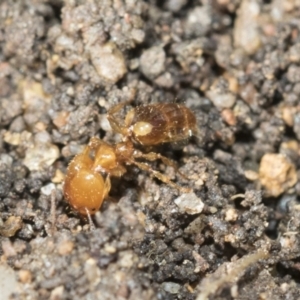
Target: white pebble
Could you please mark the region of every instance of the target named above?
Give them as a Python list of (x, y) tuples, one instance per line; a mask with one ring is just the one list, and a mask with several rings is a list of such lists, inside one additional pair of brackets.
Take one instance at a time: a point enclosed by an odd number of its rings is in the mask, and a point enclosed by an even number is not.
[(172, 282), (164, 282), (162, 285), (164, 290), (169, 293), (172, 294), (177, 294), (179, 291), (181, 286), (179, 284)]
[(41, 193), (47, 196), (50, 196), (52, 191), (56, 189), (55, 184), (51, 183), (50, 183), (46, 185), (41, 188)]
[(175, 199), (175, 203), (180, 209), (182, 211), (188, 214), (192, 215), (201, 213), (204, 207), (204, 204), (200, 198), (195, 195), (195, 193), (189, 193), (187, 194), (183, 194), (177, 198)]
[(26, 152), (26, 155), (23, 162), (26, 167), (31, 171), (41, 170), (42, 168), (51, 166), (54, 162), (59, 156), (59, 151), (58, 147), (54, 145), (49, 143), (45, 144), (43, 144), (37, 143), (39, 144), (35, 144), (32, 148), (28, 148)]

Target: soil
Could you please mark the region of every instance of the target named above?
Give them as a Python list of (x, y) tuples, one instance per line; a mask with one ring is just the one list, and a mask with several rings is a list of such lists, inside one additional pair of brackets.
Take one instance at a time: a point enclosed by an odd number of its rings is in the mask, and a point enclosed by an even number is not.
[[(299, 299), (300, 291), (300, 182), (300, 104), (300, 1), (226, 0), (104, 1), (56, 0), (3, 0), (0, 4), (0, 275), (2, 299), (132, 299), (201, 300), (210, 299)], [(176, 161), (183, 176), (160, 161), (151, 162), (151, 167), (167, 175), (178, 185), (191, 188), (193, 192), (184, 195), (134, 166), (127, 166), (127, 173), (121, 178), (113, 178), (111, 191), (100, 210), (89, 220), (80, 216), (70, 208), (63, 195), (63, 184), (68, 164), (74, 156), (82, 151), (91, 137), (97, 136), (112, 144), (121, 140), (120, 136), (111, 130), (106, 117), (108, 109), (127, 100), (132, 101), (119, 116), (122, 123), (127, 110), (138, 105), (163, 102), (177, 102), (186, 105), (196, 116), (198, 129), (195, 136), (181, 145), (164, 145), (154, 150)]]

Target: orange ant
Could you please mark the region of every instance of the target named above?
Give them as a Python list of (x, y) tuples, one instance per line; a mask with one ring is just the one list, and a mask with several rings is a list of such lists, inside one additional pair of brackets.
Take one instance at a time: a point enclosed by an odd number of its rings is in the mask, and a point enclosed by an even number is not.
[[(126, 171), (126, 165), (134, 165), (141, 169), (148, 172), (163, 182), (184, 193), (190, 192), (190, 189), (177, 185), (167, 176), (153, 169), (147, 163), (136, 161), (141, 158), (150, 161), (154, 161), (160, 159), (166, 165), (171, 166), (177, 170), (177, 165), (171, 160), (155, 152), (143, 153), (135, 148), (134, 143), (144, 146), (152, 146), (164, 143), (177, 142), (188, 138), (194, 134), (196, 130), (196, 119), (194, 115), (188, 108), (183, 105), (172, 103), (153, 104), (141, 106), (132, 109), (127, 114), (123, 125), (115, 118), (115, 114), (121, 110), (128, 102), (117, 104), (109, 110), (107, 116), (113, 130), (123, 136), (123, 141), (112, 145), (105, 142), (96, 137), (92, 137), (83, 152), (77, 155), (71, 162), (68, 168), (64, 186), (64, 196), (73, 208), (83, 215), (94, 214), (101, 206), (103, 201), (107, 196), (111, 188), (110, 177), (112, 176), (121, 177)], [(102, 175), (106, 175), (105, 180)]]

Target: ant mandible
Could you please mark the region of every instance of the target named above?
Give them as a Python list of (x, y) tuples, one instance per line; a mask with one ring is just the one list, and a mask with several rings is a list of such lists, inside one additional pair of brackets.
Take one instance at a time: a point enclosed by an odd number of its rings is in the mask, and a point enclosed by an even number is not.
[[(74, 157), (69, 165), (64, 185), (64, 195), (70, 205), (82, 215), (86, 215), (93, 214), (98, 211), (111, 188), (110, 177), (112, 176), (121, 177), (126, 171), (126, 165), (134, 165), (143, 170), (148, 172), (158, 179), (183, 193), (190, 192), (190, 189), (180, 186), (175, 183), (167, 176), (158, 171), (152, 169), (147, 163), (136, 160), (141, 158), (145, 160), (152, 161), (160, 159), (163, 163), (176, 169), (177, 171), (177, 165), (171, 160), (155, 152), (143, 153), (134, 147), (136, 143), (142, 146), (153, 146), (165, 143), (178, 142), (186, 139), (193, 135), (196, 131), (196, 119), (194, 114), (188, 108), (181, 104), (171, 103), (161, 103), (138, 106), (132, 109), (128, 112), (122, 125), (115, 116), (128, 102), (124, 102), (112, 107), (108, 112), (107, 116), (113, 130), (123, 136), (123, 141), (112, 145), (109, 144), (96, 137), (92, 137), (83, 152)], [(106, 175), (105, 180), (102, 175)]]

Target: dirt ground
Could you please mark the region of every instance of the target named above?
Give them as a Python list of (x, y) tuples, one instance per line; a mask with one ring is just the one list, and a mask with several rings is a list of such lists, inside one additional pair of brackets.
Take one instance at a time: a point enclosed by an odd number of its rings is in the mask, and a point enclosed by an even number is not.
[[(1, 0), (0, 5), (0, 292), (4, 299), (118, 299), (198, 300), (213, 299), (300, 299), (300, 184), (298, 180), (300, 173), (300, 4), (298, 0), (167, 0), (163, 1), (113, 0), (19, 0)], [(196, 116), (198, 130), (194, 137), (180, 146), (164, 145), (154, 150), (176, 161), (184, 178), (173, 169), (159, 161), (150, 163), (153, 168), (167, 175), (180, 186), (192, 188), (193, 193), (183, 194), (135, 167), (128, 165), (126, 174), (120, 178), (113, 178), (110, 196), (93, 218), (94, 230), (88, 221), (75, 213), (64, 199), (62, 189), (68, 163), (74, 156), (82, 151), (91, 137), (97, 136), (112, 144), (121, 140), (121, 136), (111, 130), (106, 115), (109, 107), (131, 99), (132, 103), (119, 115), (123, 119), (127, 109), (143, 104), (166, 102), (184, 103)]]

